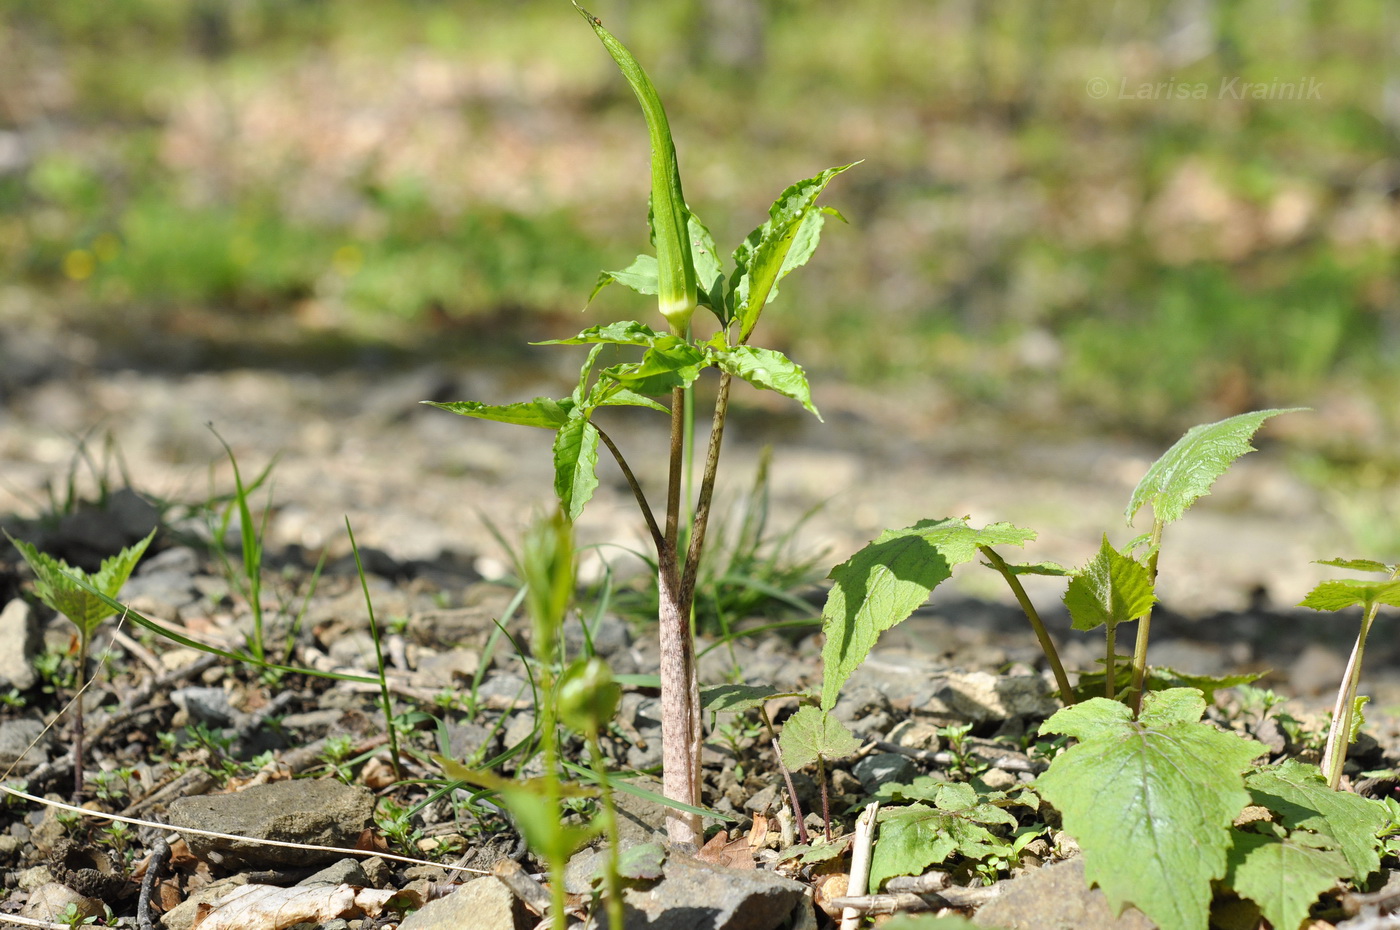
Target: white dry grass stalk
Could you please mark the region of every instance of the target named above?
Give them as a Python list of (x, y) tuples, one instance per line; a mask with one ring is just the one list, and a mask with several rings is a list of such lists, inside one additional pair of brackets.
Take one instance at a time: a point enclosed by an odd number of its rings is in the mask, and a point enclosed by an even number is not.
[[(876, 801), (869, 804), (856, 821), (852, 846), (852, 862), (847, 891), (848, 896), (860, 896), (866, 894), (872, 851), (875, 823), (880, 804)], [(863, 916), (860, 909), (848, 907), (843, 910), (840, 930), (857, 930)]]

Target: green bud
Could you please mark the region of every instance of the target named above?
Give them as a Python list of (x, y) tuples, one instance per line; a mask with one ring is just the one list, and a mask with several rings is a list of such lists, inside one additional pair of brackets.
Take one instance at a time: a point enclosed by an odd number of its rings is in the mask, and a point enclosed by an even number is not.
[(561, 675), (557, 690), (557, 703), (559, 719), (573, 731), (586, 735), (596, 735), (601, 728), (617, 714), (621, 697), (621, 686), (613, 680), (610, 668), (604, 660), (596, 656), (591, 658), (576, 660)]

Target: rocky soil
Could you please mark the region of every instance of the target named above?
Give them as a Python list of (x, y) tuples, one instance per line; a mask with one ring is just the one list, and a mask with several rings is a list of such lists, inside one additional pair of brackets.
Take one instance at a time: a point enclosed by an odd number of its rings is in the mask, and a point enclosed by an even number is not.
[[(116, 914), (123, 926), (203, 927), (232, 926), (535, 928), (535, 863), (500, 810), (466, 803), (466, 792), (442, 793), (432, 752), (483, 762), (527, 740), (534, 723), (520, 648), (528, 650), (528, 631), (509, 612), (508, 559), (489, 527), (511, 540), (551, 498), (547, 434), (462, 419), (418, 404), (421, 399), (515, 399), (568, 390), (550, 369), (455, 366), (441, 361), (405, 370), (367, 356), (312, 374), (281, 366), (189, 370), (116, 356), (78, 334), (15, 325), (0, 344), (0, 523), (81, 565), (161, 527), (156, 543), (123, 593), (133, 608), (190, 638), (230, 651), (246, 647), (253, 616), (213, 537), (233, 478), (220, 438), (234, 451), (245, 482), (276, 462), (252, 503), (268, 509), (264, 534), (267, 649), (294, 667), (373, 674), (375, 647), (344, 527), (348, 517), (364, 556), (395, 709), (404, 724), (403, 771), (394, 773), (376, 686), (296, 674), (262, 674), (121, 624), (102, 628), (88, 707), (87, 807), (169, 825), (120, 827), (11, 796), (0, 815), (6, 913), (50, 921), (68, 905)], [(1064, 436), (959, 411), (938, 398), (883, 401), (854, 390), (816, 387), (824, 426), (749, 395), (726, 436), (727, 500), (736, 508), (765, 444), (773, 445), (771, 527), (800, 526), (793, 545), (829, 567), (884, 529), (944, 515), (1009, 521), (1041, 530), (1026, 558), (1081, 563), (1107, 530), (1122, 540), (1121, 508), (1159, 446), (1094, 437)], [(1262, 683), (1293, 697), (1289, 711), (1314, 720), (1339, 682), (1354, 623), (1290, 608), (1324, 572), (1309, 561), (1337, 554), (1341, 541), (1314, 493), (1288, 471), (1286, 449), (1268, 443), (1170, 533), (1162, 562), (1165, 611), (1155, 623), (1152, 662), (1204, 674), (1272, 669)], [(1023, 737), (1056, 707), (1033, 636), (992, 575), (970, 565), (912, 619), (891, 631), (845, 691), (837, 712), (867, 745), (832, 772), (833, 810), (843, 832), (874, 787), (953, 764), (936, 727), (968, 723), (982, 778), (1014, 784), (1034, 771)], [(780, 773), (756, 721), (714, 730), (706, 754), (706, 803), (731, 817), (725, 837), (693, 857), (676, 855), (628, 896), (636, 927), (831, 927), (807, 894), (821, 876), (779, 856), (790, 823)], [(27, 578), (7, 546), (0, 554), (0, 759), (9, 783), (60, 801), (72, 794), (71, 715), (56, 716), (71, 693), (64, 677), (73, 628), (25, 596)], [(1064, 876), (1071, 862), (982, 889), (925, 892), (928, 901), (1004, 926), (1136, 926)], [(798, 689), (819, 679), (820, 638), (812, 627), (749, 635), (706, 652), (700, 677)], [(605, 465), (602, 488), (578, 528), (585, 544), (584, 579), (635, 575), (642, 537), (620, 474)], [(1356, 772), (1400, 763), (1400, 638), (1378, 632), (1367, 651), (1368, 734), (1356, 749)], [(617, 767), (640, 771), (660, 764), (656, 692), (630, 687), (605, 748)], [(590, 641), (620, 675), (653, 673), (657, 648), (636, 616), (609, 612), (588, 619)], [(658, 480), (659, 425), (641, 418), (611, 429), (649, 487)], [(1049, 586), (1034, 588), (1071, 668), (1092, 668), (1098, 642), (1070, 635)], [(661, 819), (657, 806), (623, 794), (628, 842), (651, 839)], [(197, 830), (366, 852), (361, 857), (205, 836)], [(820, 809), (814, 772), (794, 778), (804, 812)], [(586, 901), (589, 865), (578, 862), (568, 890)], [(1275, 729), (1254, 734), (1279, 752), (1300, 750)], [(538, 763), (509, 761), (501, 770), (527, 776)], [(1048, 844), (1025, 867), (1057, 860)], [(585, 630), (573, 624), (571, 648), (581, 649)], [(517, 639), (494, 635), (498, 618)], [(779, 721), (791, 700), (768, 708)]]

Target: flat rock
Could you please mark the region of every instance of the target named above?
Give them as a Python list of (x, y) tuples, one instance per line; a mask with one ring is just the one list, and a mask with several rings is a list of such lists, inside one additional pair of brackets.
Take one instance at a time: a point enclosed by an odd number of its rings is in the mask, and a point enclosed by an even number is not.
[(527, 912), (506, 885), (493, 876), (484, 876), (466, 883), (450, 895), (431, 901), (399, 923), (400, 930), (460, 930), (465, 927), (474, 930), (522, 930), (535, 922), (527, 919)]
[(1156, 930), (1156, 925), (1140, 912), (1130, 907), (1115, 917), (1103, 891), (1086, 885), (1082, 858), (1076, 858), (1031, 871), (1007, 883), (1005, 891), (978, 911), (973, 921), (979, 926), (1005, 928), (1009, 930)]
[(8, 602), (0, 613), (0, 688), (13, 688), (20, 691), (28, 690), (37, 683), (38, 677), (34, 667), (34, 660), (39, 653), (42, 642), (41, 632), (33, 612), (27, 603), (17, 597)]
[[(252, 839), (267, 839), (313, 845), (353, 848), (364, 829), (370, 825), (375, 802), (373, 794), (360, 786), (348, 786), (332, 779), (308, 779), (276, 782), (251, 787), (235, 793), (180, 798), (170, 805), (168, 817), (171, 825), (234, 834)], [(265, 867), (323, 865), (340, 858), (336, 853), (275, 846), (189, 834), (184, 835), (191, 850), (197, 857), (226, 865), (244, 865)]]
[(49, 739), (44, 736), (44, 726), (42, 722), (28, 719), (20, 719), (0, 722), (0, 773), (12, 770), (14, 774), (23, 775), (49, 759)]
[(646, 890), (631, 888), (624, 891), (625, 927), (629, 930), (776, 930), (787, 925), (795, 909), (807, 899), (804, 885), (764, 870), (738, 870), (721, 867), (673, 852), (666, 861), (662, 879)]
[(915, 708), (918, 712), (938, 717), (947, 716), (976, 724), (1018, 717), (1048, 717), (1059, 708), (1046, 680), (1039, 675), (1001, 676), (982, 671), (947, 673), (942, 687), (928, 704)]

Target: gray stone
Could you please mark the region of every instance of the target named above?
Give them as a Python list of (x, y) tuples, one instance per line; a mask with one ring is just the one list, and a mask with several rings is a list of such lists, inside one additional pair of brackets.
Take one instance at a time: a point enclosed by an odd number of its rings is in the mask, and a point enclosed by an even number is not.
[(321, 884), (339, 885), (346, 884), (361, 887), (372, 887), (371, 881), (361, 864), (357, 859), (347, 857), (339, 860), (297, 883), (303, 886)]
[(449, 757), (456, 760), (466, 760), (476, 755), (484, 745), (488, 747), (482, 755), (483, 758), (490, 754), (495, 744), (495, 733), (483, 725), (468, 721), (446, 723)]
[[(615, 791), (614, 798), (617, 813), (620, 847), (624, 849), (636, 844), (649, 842), (661, 838), (665, 832), (666, 808), (659, 803), (622, 791)], [(635, 787), (661, 795), (664, 788), (659, 780), (652, 778), (639, 778), (630, 780)]]
[(400, 930), (461, 930), (466, 927), (475, 930), (522, 930), (535, 922), (527, 918), (527, 912), (506, 885), (493, 876), (484, 876), (466, 883), (448, 896), (431, 901), (399, 923)]
[(424, 654), (419, 660), (417, 668), (410, 678), (410, 683), (416, 686), (432, 688), (457, 688), (473, 679), (481, 665), (481, 657), (478, 650), (458, 647), (449, 649), (441, 653)]
[(976, 724), (1016, 717), (1047, 717), (1055, 712), (1059, 706), (1044, 678), (1038, 675), (1014, 676), (999, 676), (985, 672), (947, 673), (944, 685), (929, 703), (916, 710), (937, 717), (947, 716)]
[(220, 728), (233, 726), (237, 713), (231, 705), (228, 694), (222, 688), (212, 687), (186, 687), (171, 692), (170, 697), (174, 704), (188, 715), (190, 721), (204, 724), (208, 726)]
[(866, 792), (873, 794), (882, 785), (887, 783), (908, 784), (918, 772), (908, 757), (895, 753), (877, 753), (866, 757), (857, 762), (852, 770)]
[[(374, 796), (362, 787), (345, 785), (332, 779), (282, 781), (250, 787), (236, 793), (180, 798), (169, 806), (169, 822), (176, 829), (184, 827), (228, 833), (251, 839), (265, 839), (353, 849), (363, 830), (370, 825), (375, 802)], [(220, 864), (270, 867), (329, 864), (339, 858), (337, 854), (188, 834), (184, 835), (194, 855)]]
[(71, 906), (81, 918), (99, 917), (105, 913), (103, 902), (96, 898), (85, 896), (61, 884), (55, 882), (43, 885), (31, 892), (28, 901), (20, 913), (22, 917), (40, 921), (56, 921)]
[(795, 910), (806, 901), (806, 886), (764, 870), (742, 870), (725, 868), (673, 852), (665, 862), (663, 878), (646, 890), (629, 888), (624, 891), (625, 927), (629, 930), (776, 930), (787, 925)]
[(34, 661), (42, 647), (42, 636), (39, 624), (28, 604), (20, 598), (13, 598), (0, 613), (0, 688), (13, 688), (23, 692), (37, 684), (38, 677), (34, 667)]
[(1008, 882), (1002, 894), (980, 909), (973, 920), (978, 926), (1005, 928), (1009, 930), (1155, 930), (1156, 925), (1136, 909), (1128, 908), (1119, 916), (1114, 915), (1105, 895), (1097, 888), (1090, 889), (1086, 884), (1082, 857), (1034, 870)]
[(0, 772), (13, 770), (14, 774), (22, 775), (48, 760), (50, 739), (44, 735), (44, 725), (38, 721), (25, 719), (0, 722)]

